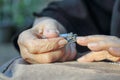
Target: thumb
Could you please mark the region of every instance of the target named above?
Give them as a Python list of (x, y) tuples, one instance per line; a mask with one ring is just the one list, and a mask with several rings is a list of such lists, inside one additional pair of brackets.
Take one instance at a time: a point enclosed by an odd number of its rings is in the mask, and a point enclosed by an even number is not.
[(48, 38), (54, 38), (59, 36), (59, 31), (56, 29), (47, 29), (43, 32), (43, 36), (47, 37)]
[(49, 21), (47, 25), (46, 24), (43, 31), (43, 35), (48, 38), (54, 38), (59, 36), (59, 30), (56, 28), (58, 28), (58, 24), (54, 22)]
[(45, 37), (50, 38), (54, 38), (59, 36), (59, 32), (58, 27), (60, 26), (58, 22), (52, 19), (44, 19), (44, 20), (39, 22), (38, 24), (34, 25), (34, 27), (32, 29), (35, 34), (39, 37), (43, 37), (44, 38)]

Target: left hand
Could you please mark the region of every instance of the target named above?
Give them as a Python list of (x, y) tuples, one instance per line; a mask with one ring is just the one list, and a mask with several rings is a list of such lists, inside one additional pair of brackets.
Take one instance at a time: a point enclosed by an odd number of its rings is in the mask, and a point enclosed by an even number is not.
[(77, 42), (79, 45), (86, 46), (92, 51), (86, 55), (83, 56), (78, 59), (78, 62), (87, 62), (98, 61), (106, 59), (113, 61), (120, 61), (120, 38), (114, 36), (100, 35), (90, 35), (92, 36), (79, 37), (77, 38)]

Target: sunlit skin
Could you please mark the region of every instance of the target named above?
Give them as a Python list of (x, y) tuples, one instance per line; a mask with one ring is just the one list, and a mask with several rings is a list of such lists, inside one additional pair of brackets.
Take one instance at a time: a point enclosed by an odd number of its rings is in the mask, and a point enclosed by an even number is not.
[[(45, 17), (41, 18), (36, 19), (34, 23), (32, 28), (24, 31), (20, 34), (18, 40), (18, 44), (20, 48), (20, 52), (23, 59), (30, 63), (47, 63), (63, 61), (67, 61), (74, 60), (77, 53), (76, 49), (76, 45), (74, 43), (72, 44), (68, 44), (67, 40), (61, 37), (59, 37), (59, 34), (64, 33), (66, 33), (66, 30), (60, 23), (53, 19)], [(78, 44), (82, 46), (87, 46), (91, 51), (87, 54), (77, 59), (78, 62), (87, 62), (100, 61), (106, 59), (108, 59), (112, 61), (119, 61), (120, 59), (120, 39), (114, 36), (98, 35), (91, 35), (89, 36), (77, 37), (77, 44)]]
[(91, 50), (91, 52), (84, 56), (78, 59), (79, 62), (87, 62), (98, 61), (106, 59), (113, 61), (119, 61), (120, 59), (120, 38), (113, 36), (99, 35), (92, 35), (88, 36), (80, 37), (77, 38), (77, 42), (79, 45), (86, 46)]
[(46, 18), (48, 19), (44, 18), (40, 18), (42, 19), (38, 19), (35, 23), (32, 28), (22, 32), (19, 36), (18, 40), (18, 44), (20, 48), (20, 52), (22, 57), (23, 57), (23, 59), (30, 63), (49, 63), (59, 61), (66, 61), (73, 60), (75, 57), (77, 52), (76, 51), (76, 47), (74, 43), (72, 44), (67, 45), (68, 41), (61, 37), (59, 37), (60, 32), (61, 33), (65, 33), (65, 29), (63, 29), (62, 25), (61, 25), (56, 21), (52, 19)]

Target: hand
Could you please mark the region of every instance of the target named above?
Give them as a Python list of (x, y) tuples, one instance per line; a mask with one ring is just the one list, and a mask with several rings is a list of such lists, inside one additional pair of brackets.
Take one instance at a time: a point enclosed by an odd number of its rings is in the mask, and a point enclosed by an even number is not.
[(30, 63), (48, 63), (58, 61), (65, 61), (74, 59), (74, 58), (76, 54), (75, 44), (71, 44), (67, 45), (66, 46), (67, 42), (64, 38), (60, 37), (59, 38), (59, 33), (61, 32), (65, 32), (65, 29), (64, 31), (62, 25), (61, 25), (56, 21), (52, 19), (44, 18), (45, 19), (41, 19), (37, 21), (36, 21), (33, 27), (33, 28), (27, 30), (22, 32), (19, 36), (18, 40), (18, 44), (20, 48), (20, 52), (22, 57), (23, 57), (23, 59)]
[(77, 60), (80, 62), (85, 62), (83, 61), (87, 62), (98, 61), (106, 59), (113, 61), (119, 61), (120, 59), (120, 38), (118, 38), (114, 36), (99, 35), (90, 35), (92, 36), (78, 37), (77, 39), (77, 43), (83, 46), (87, 46), (91, 51), (91, 52), (82, 57)]

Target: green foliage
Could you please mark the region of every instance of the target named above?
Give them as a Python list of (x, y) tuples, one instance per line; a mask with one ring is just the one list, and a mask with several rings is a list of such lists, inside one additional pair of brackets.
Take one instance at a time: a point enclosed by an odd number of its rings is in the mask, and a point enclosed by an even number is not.
[[(51, 1), (54, 1), (52, 0), (0, 0), (0, 25), (4, 25), (4, 24), (8, 23), (9, 26), (9, 23), (13, 25), (13, 24), (19, 26), (17, 27), (22, 27), (31, 22), (33, 19), (32, 13), (35, 12), (40, 12), (40, 11), (46, 4), (47, 3)], [(8, 22), (5, 22), (6, 21)]]

